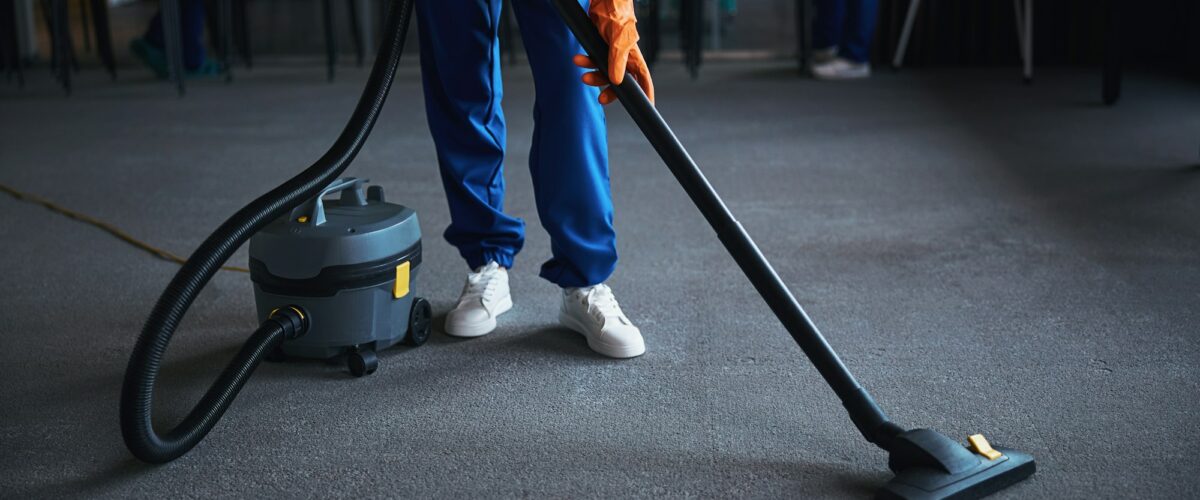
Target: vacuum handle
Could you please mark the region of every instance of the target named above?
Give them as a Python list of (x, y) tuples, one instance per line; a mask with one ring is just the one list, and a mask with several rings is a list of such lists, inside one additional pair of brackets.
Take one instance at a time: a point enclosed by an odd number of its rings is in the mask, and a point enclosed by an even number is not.
[[(895, 427), (848, 370), (768, 262), (741, 224), (737, 221), (664, 120), (632, 77), (627, 77), (621, 84), (612, 86), (619, 100), (716, 233), (723, 244), (761, 296), (841, 400), (858, 428), (868, 440), (883, 447), (895, 431)], [(555, 8), (595, 64), (607, 74), (609, 46), (577, 0), (552, 0)]]
[(305, 224), (320, 225), (326, 222), (325, 212), (322, 198), (328, 194), (337, 191), (341, 191), (341, 201), (346, 202), (352, 202), (357, 205), (366, 205), (366, 198), (364, 194), (363, 185), (370, 180), (353, 177), (346, 177), (335, 181), (324, 188), (313, 198), (294, 209), (289, 218), (289, 222), (295, 224)]

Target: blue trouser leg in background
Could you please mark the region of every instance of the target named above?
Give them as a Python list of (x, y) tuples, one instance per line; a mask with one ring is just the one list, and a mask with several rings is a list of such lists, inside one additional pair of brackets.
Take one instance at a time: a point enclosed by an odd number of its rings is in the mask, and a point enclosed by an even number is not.
[(813, 46), (820, 49), (838, 46), (838, 56), (860, 63), (867, 62), (869, 55), (869, 47), (874, 30), (877, 12), (877, 0), (816, 0), (815, 5), (817, 11), (813, 23)]
[(839, 50), (839, 55), (847, 59), (860, 63), (867, 62), (869, 57), (869, 48), (873, 33), (877, 14), (877, 0), (851, 0), (847, 7), (846, 24)]
[[(184, 65), (186, 70), (194, 70), (198, 68), (204, 63), (206, 55), (203, 39), (206, 14), (203, 0), (183, 0), (181, 4), (181, 28)], [(147, 41), (160, 49), (164, 47), (163, 36), (163, 25), (160, 11), (153, 18), (144, 36)]]
[[(420, 0), (417, 7), (420, 25), (423, 78), (429, 126), (434, 138), (452, 220), (444, 235), (474, 269), (492, 259), (508, 268), (523, 245), (524, 222), (503, 213), (505, 124), (500, 107), (501, 93), (497, 32), (501, 0)], [(580, 82), (583, 70), (574, 66), (570, 59), (582, 50), (547, 0), (514, 0), (513, 5), (533, 72), (536, 90), (535, 127), (529, 161), (539, 217), (551, 240), (552, 258), (542, 266), (541, 276), (563, 287), (580, 287), (604, 282), (612, 272), (617, 261), (608, 176), (606, 131), (602, 107), (596, 101), (599, 91)]]
[(815, 0), (814, 5), (817, 10), (813, 20), (812, 35), (812, 44), (815, 49), (826, 49), (840, 45), (845, 18), (845, 0)]

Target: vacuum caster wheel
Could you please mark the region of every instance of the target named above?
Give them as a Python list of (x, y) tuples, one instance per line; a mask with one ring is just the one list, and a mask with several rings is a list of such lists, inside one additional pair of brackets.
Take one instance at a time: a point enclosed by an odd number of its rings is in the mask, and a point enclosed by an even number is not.
[(349, 354), (347, 360), (348, 369), (353, 376), (358, 377), (362, 377), (373, 373), (377, 370), (379, 363), (376, 353), (372, 350), (361, 350)]
[(432, 309), (430, 303), (424, 298), (417, 297), (413, 299), (408, 325), (408, 333), (404, 340), (404, 344), (415, 347), (422, 345), (428, 340), (432, 330)]

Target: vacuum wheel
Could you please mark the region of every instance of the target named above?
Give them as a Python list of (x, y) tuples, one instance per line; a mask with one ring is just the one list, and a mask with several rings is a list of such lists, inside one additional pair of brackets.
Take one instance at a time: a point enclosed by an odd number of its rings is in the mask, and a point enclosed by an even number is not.
[(432, 309), (430, 303), (424, 298), (417, 297), (413, 299), (408, 325), (408, 333), (404, 339), (404, 344), (415, 347), (422, 345), (427, 341), (430, 336), (432, 329)]
[(365, 349), (349, 353), (347, 360), (347, 365), (351, 374), (356, 377), (362, 377), (374, 373), (377, 369), (380, 363), (374, 350)]

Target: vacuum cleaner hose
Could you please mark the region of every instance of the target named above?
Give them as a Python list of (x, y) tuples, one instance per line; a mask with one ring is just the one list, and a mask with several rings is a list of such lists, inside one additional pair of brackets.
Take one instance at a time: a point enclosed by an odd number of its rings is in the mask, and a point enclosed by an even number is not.
[(399, 0), (389, 12), (385, 36), (363, 92), (349, 121), (336, 141), (322, 157), (301, 173), (253, 201), (228, 219), (200, 245), (173, 278), (155, 305), (137, 341), (125, 373), (120, 404), (121, 431), (126, 445), (136, 458), (149, 463), (166, 463), (186, 453), (208, 433), (223, 414), (252, 372), (271, 349), (284, 339), (302, 335), (306, 327), (302, 311), (288, 309), (278, 311), (262, 324), (182, 423), (163, 435), (155, 430), (152, 423), (153, 389), (166, 348), (185, 313), (205, 285), (241, 245), (264, 226), (317, 194), (321, 189), (340, 176), (357, 154), (368, 136), (384, 104), (402, 54), (414, 0)]

